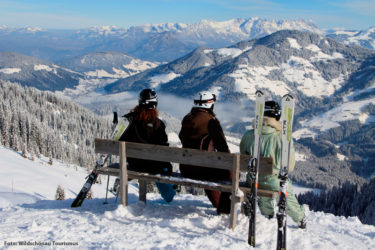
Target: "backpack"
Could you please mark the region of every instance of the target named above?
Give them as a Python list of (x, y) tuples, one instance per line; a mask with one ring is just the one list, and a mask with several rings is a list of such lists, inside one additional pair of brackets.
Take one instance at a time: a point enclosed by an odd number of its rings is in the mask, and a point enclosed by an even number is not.
[(208, 134), (204, 136), (201, 140), (200, 146), (200, 150), (205, 150), (211, 152), (215, 151), (214, 145), (213, 141)]

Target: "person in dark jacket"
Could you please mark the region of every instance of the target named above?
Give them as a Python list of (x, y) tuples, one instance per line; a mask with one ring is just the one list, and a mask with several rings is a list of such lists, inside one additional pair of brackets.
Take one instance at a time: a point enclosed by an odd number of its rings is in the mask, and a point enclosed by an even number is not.
[[(199, 93), (197, 97), (194, 100), (194, 105), (189, 114), (184, 117), (182, 121), (182, 127), (179, 135), (183, 148), (188, 148), (222, 152), (230, 152), (220, 123), (213, 111), (214, 104), (216, 100), (216, 96), (206, 91)], [(222, 180), (231, 180), (231, 171), (227, 170), (194, 166), (180, 164), (180, 171), (182, 176), (194, 179), (213, 181)], [(222, 213), (229, 214), (230, 212), (230, 193), (210, 190), (205, 190), (205, 192), (211, 202), (217, 209), (218, 214)]]
[[(167, 135), (165, 131), (165, 124), (158, 117), (157, 105), (158, 101), (156, 92), (151, 89), (145, 89), (140, 92), (139, 99), (139, 104), (129, 113), (124, 116), (129, 121), (129, 125), (119, 140), (122, 141), (134, 142), (151, 144), (169, 146)], [(169, 162), (163, 162), (130, 158), (127, 158), (129, 170), (134, 170), (154, 174), (158, 174), (167, 175), (171, 173), (172, 167)], [(156, 183), (156, 185), (162, 197), (168, 202), (172, 201), (176, 192), (172, 184)]]

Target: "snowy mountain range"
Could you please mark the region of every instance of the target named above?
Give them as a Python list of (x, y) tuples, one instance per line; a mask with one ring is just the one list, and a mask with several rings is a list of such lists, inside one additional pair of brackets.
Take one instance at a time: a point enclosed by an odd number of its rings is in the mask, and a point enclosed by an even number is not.
[(58, 90), (63, 90), (66, 88), (72, 88), (79, 85), (79, 81), (83, 78), (83, 75), (79, 73), (59, 66), (51, 62), (28, 56), (12, 52), (0, 52), (0, 79), (18, 82), (26, 86), (31, 86), (43, 90), (49, 90), (53, 91)]
[(261, 89), (268, 92), (271, 97), (282, 96), (288, 92), (295, 93), (299, 101), (299, 106), (304, 109), (308, 108), (307, 99), (323, 99), (348, 92), (350, 88), (360, 91), (367, 89), (372, 83), (374, 76), (373, 72), (375, 51), (370, 50), (355, 46), (346, 46), (331, 39), (311, 32), (291, 31), (280, 31), (258, 39), (241, 42), (229, 47), (217, 49), (212, 49), (205, 47), (198, 48), (185, 56), (171, 62), (118, 81), (108, 85), (105, 89), (110, 92), (133, 91), (138, 91), (146, 87), (152, 87), (163, 92), (176, 94), (185, 97), (193, 97), (198, 91), (209, 90), (215, 93), (224, 101), (238, 101), (240, 97), (253, 100), (256, 89)]
[(0, 79), (21, 83), (22, 85), (35, 87), (42, 90), (59, 91), (66, 89), (73, 89), (79, 86), (85, 85), (85, 89), (91, 89), (121, 78), (125, 78), (143, 71), (157, 66), (158, 64), (153, 62), (145, 61), (135, 58), (129, 56), (119, 52), (103, 52), (92, 53), (58, 62), (57, 64), (47, 61), (17, 53), (9, 52), (2, 52), (0, 55)]
[[(217, 49), (202, 47), (179, 59), (107, 85), (104, 89), (108, 92), (137, 91), (146, 87), (153, 87), (159, 91), (191, 99), (198, 91), (209, 90), (217, 94), (220, 102), (235, 103), (238, 116), (232, 118), (232, 122), (226, 123), (228, 131), (242, 133), (249, 124), (247, 117), (252, 117), (249, 101), (254, 100), (254, 94), (257, 89), (263, 90), (269, 99), (279, 100), (283, 94), (292, 93), (297, 98), (295, 137), (315, 155), (319, 157), (333, 157), (326, 161), (337, 161), (329, 171), (337, 172), (338, 165), (349, 170), (346, 175), (353, 171), (359, 175), (368, 177), (374, 173), (375, 153), (372, 146), (359, 150), (363, 145), (372, 145), (371, 139), (357, 135), (371, 134), (375, 119), (375, 112), (371, 105), (375, 105), (375, 52), (355, 45), (345, 45), (327, 37), (315, 33), (296, 31), (279, 31), (262, 38), (241, 42), (229, 47)], [(301, 168), (301, 176), (303, 171), (328, 171), (319, 169), (319, 163), (316, 167)], [(344, 135), (334, 137), (331, 135), (340, 133), (344, 122), (347, 129)], [(344, 162), (350, 162), (351, 166), (343, 166)], [(305, 150), (307, 159), (311, 152)]]
[(375, 26), (373, 27), (368, 28), (370, 29), (360, 31), (346, 30), (335, 30), (327, 32), (327, 36), (345, 44), (354, 44), (371, 49), (375, 49)]
[(122, 52), (133, 57), (148, 61), (170, 62), (189, 53), (196, 48), (204, 46), (211, 48), (220, 48), (229, 46), (240, 41), (263, 37), (277, 31), (286, 29), (293, 30), (308, 31), (324, 35), (331, 35), (341, 42), (366, 46), (373, 49), (374, 45), (373, 27), (368, 30), (351, 32), (337, 31), (322, 31), (313, 22), (302, 20), (290, 20), (280, 21), (255, 18), (238, 18), (220, 22), (206, 20), (193, 24), (173, 23), (151, 24), (121, 28), (110, 26), (95, 27), (78, 30), (48, 30), (30, 27), (20, 28), (11, 28), (4, 26), (0, 26), (0, 51), (11, 51), (50, 60), (54, 62), (94, 52), (104, 52), (113, 51)]

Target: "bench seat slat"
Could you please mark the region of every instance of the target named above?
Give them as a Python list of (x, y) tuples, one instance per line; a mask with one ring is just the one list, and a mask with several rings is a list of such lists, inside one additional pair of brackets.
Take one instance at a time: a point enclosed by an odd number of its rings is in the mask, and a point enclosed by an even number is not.
[[(222, 191), (227, 192), (232, 192), (232, 186), (230, 182), (215, 182), (198, 180), (186, 178), (176, 173), (170, 176), (154, 175), (128, 170), (128, 179), (141, 179), (150, 182), (159, 182), (179, 185), (184, 186), (197, 187), (205, 189)], [(103, 167), (98, 170), (98, 173), (101, 174), (115, 176), (119, 176), (119, 169), (111, 167)], [(278, 193), (274, 191), (258, 189), (258, 195), (272, 198)], [(246, 193), (250, 192), (250, 187), (245, 186), (244, 182), (240, 182), (239, 188), (242, 192), (246, 194)]]

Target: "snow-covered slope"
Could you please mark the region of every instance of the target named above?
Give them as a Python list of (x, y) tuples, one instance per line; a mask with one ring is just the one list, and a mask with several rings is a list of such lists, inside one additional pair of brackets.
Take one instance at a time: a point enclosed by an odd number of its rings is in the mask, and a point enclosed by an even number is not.
[[(131, 183), (129, 191), (129, 206), (124, 208), (110, 195), (109, 203), (104, 206), (105, 188), (104, 178), (102, 178), (103, 184), (93, 186), (94, 199), (85, 201), (80, 208), (70, 208), (71, 201), (83, 183), (86, 175), (84, 171), (56, 163), (51, 166), (44, 160), (31, 161), (8, 149), (0, 146), (0, 223), (0, 238), (3, 247), (15, 247), (19, 249), (28, 249), (45, 245), (49, 247), (110, 248), (140, 249), (247, 249), (248, 218), (242, 215), (238, 217), (237, 226), (233, 232), (228, 227), (229, 215), (218, 216), (205, 196), (179, 195), (169, 204), (165, 203), (158, 194), (147, 194), (147, 205), (139, 202), (137, 184)], [(308, 226), (306, 230), (299, 229), (288, 219), (287, 249), (375, 249), (375, 227), (361, 224), (357, 217), (345, 218), (319, 212), (310, 212), (308, 216)], [(276, 245), (276, 219), (269, 220), (259, 214), (257, 218), (257, 249), (274, 249)], [(54, 201), (55, 188), (60, 184), (65, 189), (67, 201)]]
[[(189, 97), (195, 95), (198, 91), (209, 90), (219, 95), (220, 99), (225, 101), (230, 100), (239, 102), (239, 96), (248, 99), (254, 99), (254, 93), (258, 88), (267, 91), (272, 97), (281, 96), (289, 92), (294, 93), (299, 100), (310, 98), (322, 99), (331, 96), (346, 85), (361, 80), (365, 85), (375, 76), (369, 72), (372, 72), (374, 60), (364, 61), (375, 55), (372, 51), (356, 47), (345, 46), (333, 40), (315, 33), (285, 30), (277, 32), (265, 37), (249, 41), (244, 41), (229, 47), (217, 49), (199, 48), (189, 54), (174, 61), (125, 79), (120, 80), (106, 87), (107, 91), (114, 92), (134, 90), (138, 91), (145, 87), (154, 86), (161, 91)], [(363, 71), (355, 77), (351, 79), (358, 71)], [(362, 86), (354, 86), (358, 88)]]
[(25, 86), (29, 86), (37, 88), (41, 90), (51, 90), (49, 91), (62, 90), (65, 88), (72, 88), (78, 85), (80, 80), (84, 77), (84, 75), (66, 68), (61, 67), (51, 62), (22, 54), (10, 52), (2, 52), (0, 55), (0, 79), (5, 80), (18, 82)]
[(129, 76), (157, 66), (159, 64), (149, 61), (145, 61), (132, 57), (120, 52), (97, 52), (95, 53), (91, 53), (62, 61), (58, 63), (59, 65), (84, 74), (89, 78), (125, 78)]
[(375, 25), (374, 27), (370, 27), (369, 29), (359, 31), (347, 30), (337, 30), (327, 31), (327, 36), (345, 44), (354, 44), (371, 49), (375, 49)]

